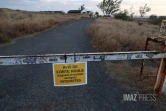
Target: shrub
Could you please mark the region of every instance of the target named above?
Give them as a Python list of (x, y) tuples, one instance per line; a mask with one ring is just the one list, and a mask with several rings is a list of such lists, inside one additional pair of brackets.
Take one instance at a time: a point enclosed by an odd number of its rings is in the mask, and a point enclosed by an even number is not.
[(160, 23), (159, 24), (161, 25), (162, 20), (166, 20), (166, 16), (159, 16), (158, 20), (159, 20)]
[(157, 15), (154, 14), (150, 16), (149, 19), (157, 19)]
[(149, 23), (156, 25), (161, 25), (162, 20), (166, 20), (166, 16), (161, 16), (157, 17), (157, 15), (151, 15), (149, 18)]
[(114, 15), (115, 20), (116, 19), (119, 19), (127, 21), (132, 21), (133, 19), (128, 16), (127, 13), (128, 12), (123, 11), (125, 12), (119, 12), (119, 13)]

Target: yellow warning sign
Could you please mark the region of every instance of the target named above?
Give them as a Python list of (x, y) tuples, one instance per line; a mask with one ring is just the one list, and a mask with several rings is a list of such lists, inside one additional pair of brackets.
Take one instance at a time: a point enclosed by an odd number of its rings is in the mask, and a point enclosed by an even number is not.
[(87, 84), (87, 63), (66, 63), (68, 64), (64, 63), (66, 64), (53, 64), (53, 74), (54, 82), (54, 86), (67, 86), (82, 85)]

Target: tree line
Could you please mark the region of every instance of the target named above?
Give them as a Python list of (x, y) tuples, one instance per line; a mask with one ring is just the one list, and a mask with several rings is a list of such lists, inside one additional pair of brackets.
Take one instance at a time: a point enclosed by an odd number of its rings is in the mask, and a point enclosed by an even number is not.
[[(97, 6), (103, 13), (103, 14), (107, 16), (112, 15), (119, 11), (120, 14), (129, 14), (128, 10), (126, 9), (123, 11), (120, 10), (120, 6), (123, 0), (104, 0), (97, 5)], [(142, 19), (144, 17), (146, 13), (151, 11), (151, 8), (145, 4), (145, 5), (140, 7), (139, 12)], [(130, 9), (130, 14), (132, 18), (135, 13), (133, 11), (132, 13), (133, 5)]]
[[(128, 20), (130, 21), (131, 19), (132, 21), (135, 13), (134, 11), (133, 13), (133, 6), (131, 6), (129, 12), (126, 8), (124, 11), (121, 11), (120, 7), (123, 0), (104, 0), (98, 4), (97, 7), (103, 12), (104, 16), (106, 16), (115, 15), (113, 16), (117, 19)], [(154, 14), (155, 15), (151, 15), (149, 18), (149, 23), (156, 25), (160, 25), (162, 20), (166, 20), (166, 16), (159, 16), (158, 18), (158, 16)], [(143, 18), (145, 17), (143, 16), (147, 15), (145, 14), (151, 11), (151, 9), (146, 3), (144, 6), (140, 6), (139, 11), (140, 17)]]

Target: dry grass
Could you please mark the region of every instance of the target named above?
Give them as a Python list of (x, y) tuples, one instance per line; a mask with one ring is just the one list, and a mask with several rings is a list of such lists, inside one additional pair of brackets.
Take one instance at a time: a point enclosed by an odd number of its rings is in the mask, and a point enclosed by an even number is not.
[(23, 35), (35, 33), (35, 32), (39, 32), (52, 27), (56, 25), (64, 22), (68, 22), (80, 19), (83, 17), (88, 17), (88, 15), (81, 15), (63, 14), (51, 14), (36, 12), (18, 11), (16, 11), (8, 9), (0, 9), (0, 43), (5, 43), (11, 41), (12, 39)]
[[(159, 28), (158, 26), (145, 24), (141, 26), (134, 22), (128, 22), (119, 20), (111, 19), (106, 19), (100, 18), (102, 19), (98, 19), (92, 24), (91, 25), (88, 30), (93, 40), (92, 39), (92, 44), (98, 49), (102, 51), (135, 51), (144, 50), (144, 48), (146, 40), (147, 37), (156, 36), (160, 35), (159, 34), (158, 32)], [(151, 45), (151, 48), (154, 49), (155, 47), (155, 45)]]
[[(156, 71), (157, 73), (157, 68), (151, 67), (148, 66), (144, 67), (144, 72), (142, 76), (139, 76), (140, 71), (140, 67), (134, 65), (133, 62), (126, 61), (123, 61), (119, 62), (106, 62), (106, 66), (108, 70), (108, 74), (111, 78), (116, 79), (120, 86), (126, 89), (131, 93), (132, 91), (135, 95), (135, 93), (146, 94), (155, 94), (155, 91), (153, 89), (155, 79)], [(166, 100), (164, 95), (159, 95), (161, 96), (156, 96), (156, 102), (154, 104), (158, 109), (159, 110), (166, 110), (166, 105), (165, 100)], [(137, 62), (136, 60), (135, 62)]]
[(136, 90), (141, 93), (142, 92), (147, 92), (145, 93), (151, 92), (153, 91), (153, 87), (155, 79), (155, 75), (157, 72), (157, 68), (151, 67), (147, 67), (147, 65), (144, 69), (143, 75), (141, 76), (139, 76), (140, 71), (140, 67), (134, 65), (134, 63), (130, 61), (120, 61), (122, 62), (114, 63), (106, 62), (106, 67), (108, 68), (108, 72), (112, 72), (111, 73), (107, 73), (111, 76), (111, 78), (118, 80), (118, 81), (121, 85), (123, 87), (127, 89), (134, 90), (134, 91)]
[[(91, 25), (88, 30), (89, 33), (92, 37), (92, 43), (98, 50), (111, 52), (112, 51), (143, 51), (145, 46), (145, 44), (147, 37), (156, 36), (160, 35), (159, 34), (159, 26), (144, 24), (140, 26), (135, 22), (128, 22), (119, 20), (111, 19), (100, 18), (91, 24)], [(114, 79), (123, 87), (131, 92), (132, 90), (134, 93), (138, 92), (144, 94), (150, 94), (154, 93), (153, 88), (157, 70), (157, 67), (154, 67), (157, 65), (157, 61), (154, 63), (149, 61), (144, 69), (143, 76), (139, 77), (140, 69), (140, 61), (122, 61), (120, 62), (106, 62), (105, 65), (107, 67), (109, 76)], [(156, 102), (159, 104), (154, 104), (159, 106), (165, 110), (166, 109), (165, 105), (165, 100), (163, 96), (159, 96)], [(161, 46), (151, 43), (148, 50), (162, 50)]]

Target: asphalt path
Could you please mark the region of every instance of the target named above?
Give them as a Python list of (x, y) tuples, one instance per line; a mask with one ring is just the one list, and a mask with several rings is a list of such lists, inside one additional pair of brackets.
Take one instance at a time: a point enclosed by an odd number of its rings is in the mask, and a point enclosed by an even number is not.
[[(107, 70), (104, 62), (88, 62), (88, 85), (69, 87), (54, 87), (53, 82), (52, 65), (50, 64), (35, 65), (17, 66), (0, 66), (0, 111), (123, 111), (137, 111), (158, 110), (153, 103), (136, 101), (138, 102), (127, 102), (123, 101), (123, 94), (130, 93), (126, 90), (118, 85), (116, 81), (110, 78), (110, 76), (106, 74)], [(55, 28), (46, 31), (28, 38), (22, 39), (17, 40), (14, 44), (10, 44), (2, 47), (0, 47), (0, 55), (22, 55), (29, 54), (27, 55), (38, 54), (48, 54), (71, 53), (79, 53), (94, 52), (98, 51), (90, 45), (91, 39), (87, 33), (87, 28), (94, 19), (83, 19), (75, 22), (62, 24)]]

